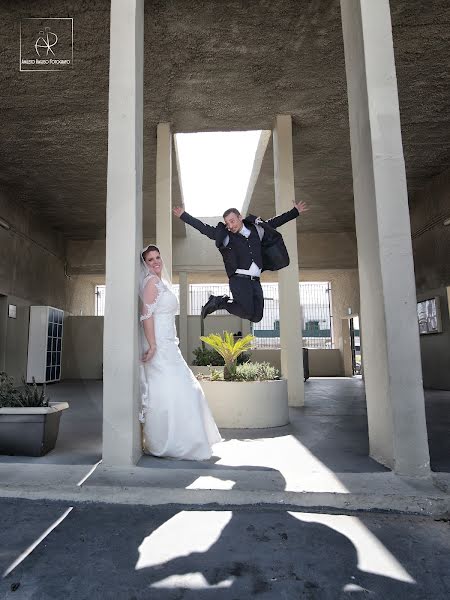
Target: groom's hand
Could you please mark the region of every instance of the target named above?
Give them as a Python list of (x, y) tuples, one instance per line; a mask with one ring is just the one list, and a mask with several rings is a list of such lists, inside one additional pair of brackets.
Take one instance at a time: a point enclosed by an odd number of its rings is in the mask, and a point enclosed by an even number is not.
[(184, 207), (176, 206), (174, 207), (173, 208), (173, 214), (179, 218), (185, 212), (183, 208)]
[(304, 201), (299, 201), (301, 202), (295, 203), (295, 206), (300, 214), (305, 211), (310, 210)]

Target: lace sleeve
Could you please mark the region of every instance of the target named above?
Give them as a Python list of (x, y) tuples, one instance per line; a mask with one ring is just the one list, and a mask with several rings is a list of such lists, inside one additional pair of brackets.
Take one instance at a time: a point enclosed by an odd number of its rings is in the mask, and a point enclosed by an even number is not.
[(161, 292), (161, 282), (159, 282), (158, 278), (152, 275), (144, 284), (142, 302), (142, 306), (140, 320), (141, 321), (145, 320), (153, 316), (155, 309), (156, 309)]

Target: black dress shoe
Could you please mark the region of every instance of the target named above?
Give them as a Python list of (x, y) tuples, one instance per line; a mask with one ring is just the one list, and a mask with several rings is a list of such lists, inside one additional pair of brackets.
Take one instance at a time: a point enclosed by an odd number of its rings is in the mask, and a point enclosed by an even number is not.
[(210, 295), (208, 300), (206, 304), (202, 307), (201, 312), (201, 318), (203, 319), (208, 315), (217, 310), (217, 303), (218, 297), (211, 295)]
[(202, 307), (201, 314), (202, 319), (219, 309), (223, 308), (222, 304), (226, 303), (229, 298), (227, 295), (221, 296), (215, 296), (211, 295), (208, 300), (206, 304)]

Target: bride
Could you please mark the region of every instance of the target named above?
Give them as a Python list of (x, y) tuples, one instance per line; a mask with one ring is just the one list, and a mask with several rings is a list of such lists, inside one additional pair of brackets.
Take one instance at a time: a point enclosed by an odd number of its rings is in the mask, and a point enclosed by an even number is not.
[(205, 460), (212, 456), (212, 445), (222, 440), (200, 385), (184, 360), (179, 349), (175, 326), (175, 316), (178, 312), (178, 302), (168, 283), (162, 278), (163, 264), (159, 250), (155, 245), (148, 245), (141, 254), (140, 298), (142, 307), (140, 319), (142, 325), (141, 334), (142, 363), (140, 369), (142, 405), (140, 419), (143, 424), (144, 440), (144, 452), (152, 455), (195, 460)]

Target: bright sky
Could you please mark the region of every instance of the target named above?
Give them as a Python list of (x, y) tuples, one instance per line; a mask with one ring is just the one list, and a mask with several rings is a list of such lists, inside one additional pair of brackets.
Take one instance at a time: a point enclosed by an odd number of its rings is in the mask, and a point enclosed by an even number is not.
[(221, 215), (227, 208), (234, 207), (241, 210), (246, 194), (261, 131), (246, 131), (244, 132), (216, 132), (181, 134), (175, 135), (177, 153), (185, 207), (187, 211), (198, 217), (217, 216)]

